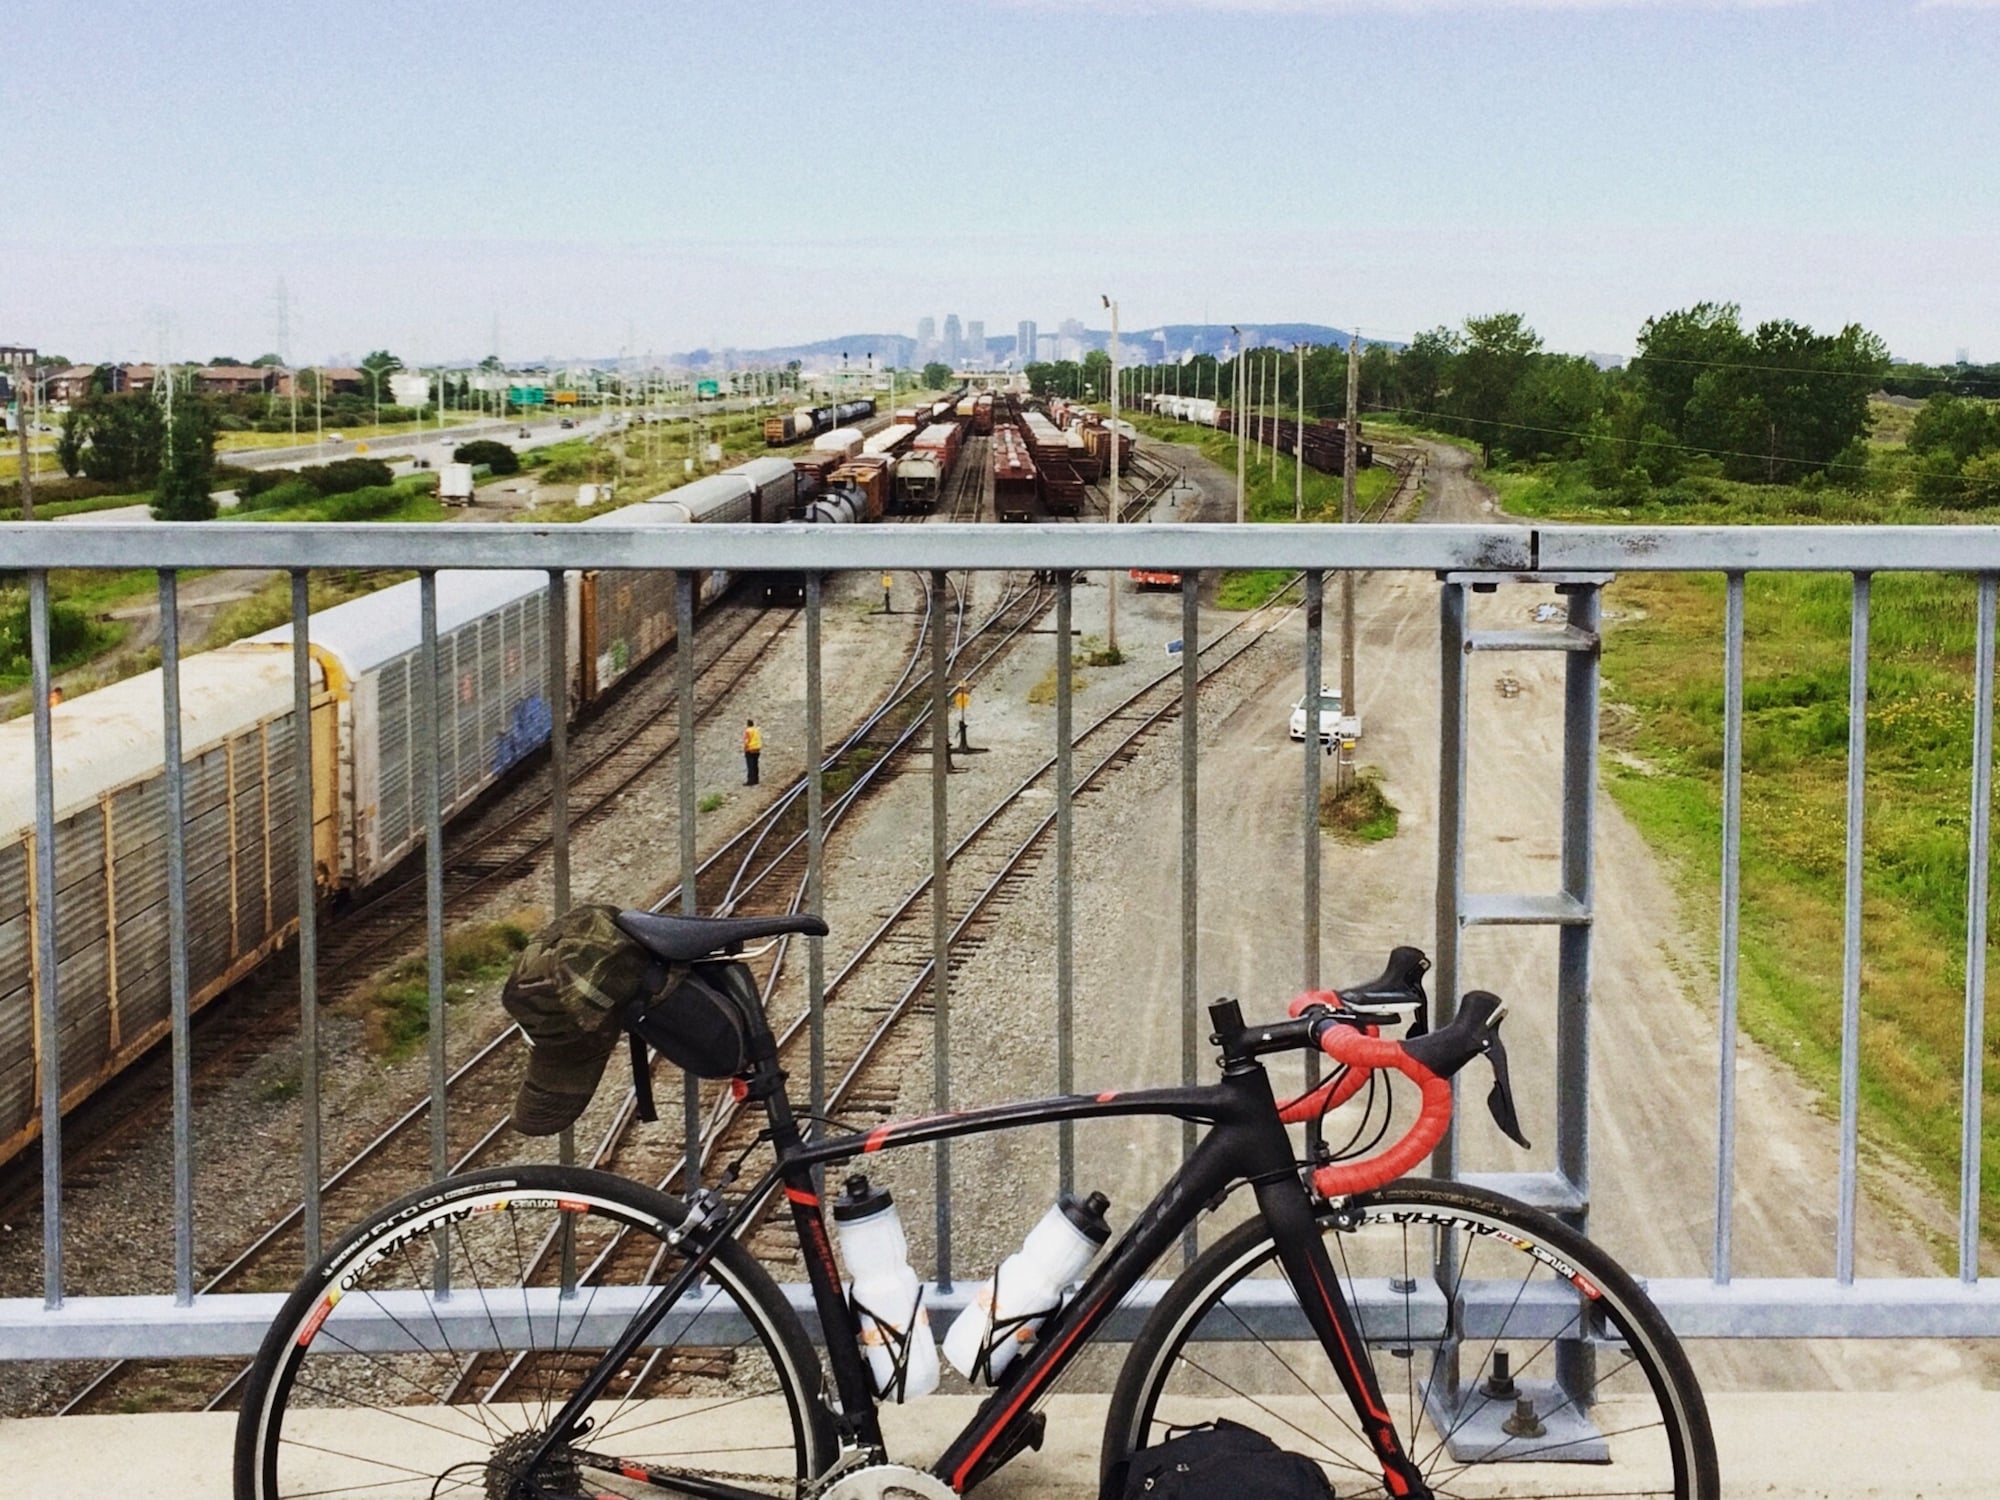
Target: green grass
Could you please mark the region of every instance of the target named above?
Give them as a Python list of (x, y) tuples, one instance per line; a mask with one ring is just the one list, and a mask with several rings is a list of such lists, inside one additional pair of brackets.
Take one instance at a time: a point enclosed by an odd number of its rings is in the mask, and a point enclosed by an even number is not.
[(1361, 768), (1344, 788), (1323, 787), (1320, 799), (1320, 826), (1344, 842), (1359, 843), (1381, 842), (1395, 836), (1399, 827), (1399, 812), (1383, 791), (1378, 773), (1371, 768)]
[[(57, 519), (61, 517), (138, 505), (150, 505), (152, 496), (150, 492), (96, 496), (86, 498), (45, 502), (38, 499), (35, 506), (35, 520), (40, 521)], [(16, 504), (0, 508), (0, 521), (18, 521), (22, 519), (20, 506)]]
[[(1867, 720), (1868, 788), (1864, 818), (1861, 1118), (1867, 1137), (1914, 1164), (1948, 1200), (1957, 1191), (1975, 607), (1973, 581), (1944, 575), (1879, 574), (1872, 589)], [(1747, 1033), (1793, 1066), (1832, 1111), (1839, 1095), (1851, 581), (1844, 575), (1751, 575), (1746, 587), (1740, 981), (1742, 1019)], [(1696, 930), (1714, 932), (1721, 850), (1723, 580), (1717, 576), (1629, 573), (1608, 588), (1604, 675), (1607, 701), (1631, 709), (1606, 728), (1605, 784), (1697, 905)], [(1571, 468), (1557, 466), (1492, 473), (1510, 513), (1594, 520), (1703, 521), (1740, 524), (1866, 519), (1932, 522), (1964, 518), (1916, 507), (1900, 495), (1693, 479), (1623, 504), (1598, 494)], [(2000, 1204), (2000, 1071), (1989, 1067), (1982, 1155), (1988, 1218)], [(1988, 1058), (2000, 1056), (2000, 1016), (1983, 1039)]]
[(719, 792), (712, 792), (702, 796), (697, 803), (698, 812), (702, 814), (709, 814), (720, 810), (727, 802), (726, 794)]
[(1257, 569), (1228, 572), (1224, 574), (1218, 585), (1215, 596), (1216, 607), (1226, 610), (1246, 611), (1258, 608), (1267, 602), (1295, 575), (1288, 569)]
[[(364, 1017), (368, 1048), (375, 1054), (393, 1062), (409, 1056), (426, 1040), (429, 1030), (429, 985), (426, 959), (419, 957), (402, 960), (356, 994), (350, 1005)], [(520, 913), (505, 920), (465, 925), (446, 934), (444, 945), (445, 998), (448, 1004), (469, 997), (481, 983), (503, 976), (542, 923), (538, 913)]]

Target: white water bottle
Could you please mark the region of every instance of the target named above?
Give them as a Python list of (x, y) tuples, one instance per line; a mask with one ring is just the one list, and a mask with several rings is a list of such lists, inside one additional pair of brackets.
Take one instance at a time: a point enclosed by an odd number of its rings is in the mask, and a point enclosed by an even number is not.
[(862, 1348), (878, 1395), (903, 1403), (933, 1392), (939, 1383), (940, 1369), (935, 1338), (922, 1299), (922, 1286), (908, 1262), (907, 1240), (889, 1191), (872, 1186), (864, 1175), (851, 1176), (832, 1209), (842, 1257), (851, 1279), (848, 1293), (860, 1323)]
[(1029, 1233), (1021, 1249), (1000, 1264), (992, 1281), (982, 1284), (948, 1331), (942, 1344), (946, 1358), (965, 1378), (994, 1383), (1018, 1353), (1032, 1341), (1045, 1318), (1058, 1307), (1064, 1289), (1079, 1277), (1111, 1234), (1105, 1215), (1110, 1200), (1098, 1192), (1081, 1201), (1066, 1192)]

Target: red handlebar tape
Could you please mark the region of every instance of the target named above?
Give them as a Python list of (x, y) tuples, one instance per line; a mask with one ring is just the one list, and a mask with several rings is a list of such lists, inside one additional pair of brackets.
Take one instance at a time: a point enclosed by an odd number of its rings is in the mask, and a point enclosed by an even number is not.
[[(1421, 1101), (1418, 1116), (1404, 1136), (1382, 1154), (1361, 1161), (1333, 1164), (1318, 1168), (1312, 1176), (1316, 1191), (1328, 1198), (1343, 1197), (1381, 1186), (1408, 1173), (1435, 1149), (1450, 1121), (1452, 1109), (1451, 1083), (1411, 1056), (1401, 1042), (1380, 1038), (1374, 1025), (1361, 1030), (1345, 1025), (1332, 1025), (1321, 1038), (1321, 1049), (1348, 1072), (1279, 1106), (1282, 1121), (1295, 1124), (1339, 1106), (1360, 1090), (1373, 1070), (1388, 1068), (1401, 1073), (1419, 1086)], [(1314, 1005), (1339, 1008), (1339, 996), (1331, 992), (1307, 992), (1295, 998), (1289, 1009), (1295, 1017)]]

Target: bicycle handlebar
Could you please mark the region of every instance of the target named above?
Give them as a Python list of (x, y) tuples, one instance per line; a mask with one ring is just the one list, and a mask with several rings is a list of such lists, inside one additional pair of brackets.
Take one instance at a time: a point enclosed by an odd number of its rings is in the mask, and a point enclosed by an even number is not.
[(1436, 1148), (1452, 1118), (1451, 1078), (1476, 1056), (1484, 1054), (1494, 1063), (1495, 1081), (1487, 1103), (1502, 1130), (1525, 1148), (1513, 1104), (1504, 1048), (1497, 1033), (1502, 1011), (1498, 997), (1486, 991), (1468, 991), (1449, 1025), (1406, 1041), (1382, 1038), (1377, 1025), (1364, 1019), (1335, 992), (1319, 991), (1300, 994), (1288, 1008), (1295, 1018), (1321, 1013), (1310, 1032), (1316, 1045), (1344, 1069), (1327, 1082), (1279, 1106), (1281, 1120), (1297, 1124), (1349, 1101), (1378, 1069), (1395, 1070), (1417, 1085), (1421, 1099), (1418, 1114), (1404, 1135), (1382, 1153), (1360, 1161), (1325, 1164), (1313, 1170), (1313, 1186), (1324, 1198), (1344, 1197), (1386, 1184), (1409, 1172)]

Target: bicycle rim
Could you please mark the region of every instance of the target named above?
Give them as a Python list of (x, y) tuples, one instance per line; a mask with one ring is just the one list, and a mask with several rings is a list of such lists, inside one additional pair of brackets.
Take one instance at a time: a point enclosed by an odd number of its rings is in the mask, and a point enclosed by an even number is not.
[[(1548, 1217), (1490, 1194), (1447, 1184), (1401, 1183), (1350, 1201), (1321, 1221), (1328, 1256), (1358, 1314), (1390, 1417), (1434, 1494), (1458, 1498), (1655, 1496), (1713, 1500), (1719, 1489), (1707, 1414), (1685, 1354), (1636, 1284), (1601, 1252)], [(1178, 1281), (1133, 1350), (1106, 1426), (1105, 1465), (1169, 1438), (1171, 1430), (1225, 1415), (1318, 1462), (1341, 1497), (1386, 1494), (1379, 1468), (1324, 1351), (1303, 1326), (1265, 1226), (1253, 1221), (1224, 1238)]]
[(379, 1212), (312, 1271), (276, 1320), (245, 1395), (236, 1448), (238, 1500), (357, 1495), (372, 1500), (427, 1500), (458, 1495), (499, 1500), (517, 1493), (603, 1496), (662, 1492), (639, 1473), (717, 1476), (775, 1496), (797, 1495), (801, 1481), (829, 1463), (816, 1361), (782, 1295), (738, 1247), (728, 1245), (589, 1408), (590, 1430), (530, 1475), (526, 1461), (550, 1422), (654, 1288), (682, 1264), (665, 1237), (682, 1212), (675, 1201), (614, 1177), (565, 1169), (525, 1168), (445, 1181)]

